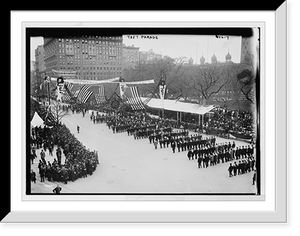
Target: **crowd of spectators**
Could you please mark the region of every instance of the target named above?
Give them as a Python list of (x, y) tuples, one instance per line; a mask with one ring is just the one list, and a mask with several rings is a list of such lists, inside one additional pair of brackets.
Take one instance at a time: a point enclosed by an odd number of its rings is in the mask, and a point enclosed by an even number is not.
[(203, 128), (207, 133), (230, 134), (241, 137), (250, 138), (254, 135), (253, 115), (250, 111), (234, 110), (230, 110), (223, 108), (215, 108), (213, 113), (208, 121), (203, 124)]
[[(36, 127), (32, 129), (31, 144), (31, 159), (32, 163), (37, 157), (36, 149), (41, 149), (39, 163), (38, 165), (39, 173), (42, 183), (46, 178), (50, 181), (55, 181), (67, 183), (69, 181), (74, 181), (79, 178), (86, 177), (88, 175), (92, 175), (99, 163), (97, 152), (88, 150), (81, 142), (76, 139), (74, 135), (70, 133), (69, 129), (64, 124), (60, 124), (52, 128), (46, 127)], [(48, 150), (50, 156), (54, 156), (53, 151), (56, 147), (56, 151), (55, 153), (56, 157), (52, 163), (46, 161), (45, 154)], [(65, 158), (64, 163), (62, 161), (62, 152)]]

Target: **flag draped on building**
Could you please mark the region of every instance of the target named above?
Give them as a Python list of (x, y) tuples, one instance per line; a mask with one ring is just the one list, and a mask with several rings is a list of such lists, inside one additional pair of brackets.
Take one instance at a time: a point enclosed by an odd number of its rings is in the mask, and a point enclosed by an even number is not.
[(135, 86), (131, 87), (127, 87), (127, 88), (124, 93), (124, 96), (125, 104), (129, 105), (132, 109), (133, 110), (141, 110), (145, 109), (145, 107), (139, 95), (138, 88)]

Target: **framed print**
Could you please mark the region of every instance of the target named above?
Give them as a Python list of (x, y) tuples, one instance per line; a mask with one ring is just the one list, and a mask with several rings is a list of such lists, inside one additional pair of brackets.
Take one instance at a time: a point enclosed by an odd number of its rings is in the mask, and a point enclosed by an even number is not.
[[(36, 39), (35, 35), (43, 35), (45, 56), (46, 77), (51, 79), (47, 83), (48, 98), (43, 98), (44, 82), (32, 81), (31, 86), (39, 86), (30, 98), (30, 116), (32, 137), (27, 149), (32, 157), (31, 162), (26, 162), (26, 196), (54, 194), (46, 188), (54, 188), (53, 182), (59, 184), (63, 195), (81, 194), (107, 196), (138, 195), (140, 199), (154, 199), (158, 196), (167, 199), (167, 195), (191, 197), (208, 195), (219, 196), (227, 195), (260, 196), (262, 191), (260, 169), (260, 128), (256, 119), (260, 103), (258, 93), (259, 87), (247, 79), (247, 73), (251, 73), (251, 79), (259, 81), (259, 39), (263, 32), (262, 24), (247, 28), (162, 28), (95, 28), (26, 28), (27, 43)], [(62, 86), (62, 90), (68, 92), (54, 98), (52, 93), (54, 81)], [(165, 54), (141, 51), (138, 46), (125, 46), (133, 42), (140, 47), (162, 49)], [(56, 68), (49, 67), (53, 59), (51, 51), (54, 45)], [(199, 61), (197, 57), (197, 46), (205, 51)], [(196, 55), (189, 58), (179, 56), (195, 50)], [(40, 143), (40, 139), (44, 140), (44, 135), (49, 136), (50, 144)], [(30, 173), (40, 176), (37, 181), (30, 181)], [(187, 160), (192, 164), (186, 170), (181, 168)], [(50, 104), (52, 111), (39, 111)], [(105, 169), (96, 171), (106, 165), (110, 170), (105, 174)], [(174, 54), (180, 45), (183, 51)], [(92, 143), (88, 141), (91, 135), (96, 142)], [(212, 53), (211, 61), (204, 60)], [(233, 184), (231, 177), (238, 176)], [(216, 178), (216, 183), (210, 183), (212, 178)], [(45, 173), (40, 174), (44, 164)], [(50, 123), (43, 127), (44, 120)], [(60, 136), (67, 137), (65, 142)], [(37, 163), (38, 155), (42, 158)], [(73, 127), (76, 122), (76, 133)], [(224, 59), (216, 59), (223, 55)], [(239, 80), (231, 80), (239, 76)], [(96, 35), (100, 31), (102, 36)]]
[[(11, 150), (11, 211), (2, 222), (243, 222), (286, 222), (286, 113), (281, 111), (286, 110), (286, 1), (275, 10), (255, 12), (255, 20), (252, 11), (240, 12), (190, 12), (194, 15), (180, 22), (174, 12), (157, 12), (155, 21), (149, 20), (152, 13), (147, 11), (143, 17), (139, 12), (90, 12), (98, 19), (79, 21), (74, 11), (56, 15), (56, 21), (43, 21), (28, 12), (12, 12), (12, 46), (12, 61), (12, 117), (18, 117), (20, 126), (11, 126), (12, 140), (19, 142), (21, 150)], [(44, 12), (51, 19), (52, 12)], [(187, 17), (187, 12), (177, 13)], [(15, 60), (17, 54), (21, 60)], [(65, 15), (70, 20), (64, 21)]]

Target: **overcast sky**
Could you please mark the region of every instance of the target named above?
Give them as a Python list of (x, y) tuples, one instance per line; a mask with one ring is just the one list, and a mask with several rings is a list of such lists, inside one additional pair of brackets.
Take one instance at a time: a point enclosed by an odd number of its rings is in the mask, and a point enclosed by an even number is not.
[[(184, 57), (188, 59), (192, 57), (195, 63), (199, 64), (202, 54), (205, 58), (205, 61), (210, 63), (212, 55), (215, 53), (217, 60), (221, 62), (225, 61), (225, 57), (228, 52), (232, 55), (232, 61), (238, 63), (240, 62), (241, 45), (241, 37), (237, 36), (230, 36), (221, 38), (217, 38), (214, 36), (210, 36), (180, 35), (142, 35), (123, 35), (123, 43), (127, 46), (133, 45), (140, 48), (139, 51), (148, 51), (152, 48), (155, 53), (159, 53), (165, 56), (169, 56), (173, 58)], [(43, 37), (31, 37), (31, 61), (35, 60), (34, 56), (34, 52), (37, 46), (43, 44)], [(145, 36), (153, 36), (151, 38)]]
[(149, 38), (139, 35), (138, 36), (126, 35), (123, 38), (123, 43), (128, 46), (133, 45), (137, 47), (140, 47), (140, 51), (148, 51), (152, 48), (155, 53), (158, 53), (169, 56), (173, 58), (177, 58), (183, 56), (188, 58), (192, 57), (195, 63), (199, 64), (202, 54), (205, 58), (206, 62), (210, 63), (212, 55), (215, 53), (217, 60), (222, 62), (225, 61), (225, 57), (228, 52), (232, 55), (232, 61), (238, 63), (240, 62), (241, 44), (241, 37), (237, 36), (230, 36), (222, 38), (217, 38), (214, 36), (210, 36), (178, 35), (149, 35), (154, 38)]

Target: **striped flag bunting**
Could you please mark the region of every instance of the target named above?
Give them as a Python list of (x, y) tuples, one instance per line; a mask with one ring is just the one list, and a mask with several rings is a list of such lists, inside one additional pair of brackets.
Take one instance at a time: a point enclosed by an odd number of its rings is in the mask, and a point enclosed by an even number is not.
[(82, 85), (71, 83), (68, 84), (73, 84), (73, 86), (69, 89), (74, 99), (75, 98), (76, 99), (80, 90), (82, 86)]
[(80, 89), (76, 89), (78, 90), (74, 91), (74, 97), (77, 98), (78, 98), (78, 95), (80, 91)]
[(106, 100), (104, 92), (104, 86), (102, 85), (99, 86), (99, 90), (98, 92), (100, 93), (94, 93), (95, 99), (97, 104), (101, 104), (106, 103)]
[(150, 100), (153, 98), (149, 97), (142, 102), (146, 105), (150, 102)]
[(83, 85), (78, 93), (77, 100), (82, 103), (86, 103), (87, 101), (93, 93), (94, 92), (90, 91), (90, 88), (93, 86), (89, 85)]
[(145, 107), (139, 95), (138, 89), (135, 85), (134, 87), (128, 87), (124, 93), (125, 97), (125, 104), (130, 105), (130, 106), (132, 109), (133, 110), (141, 110), (145, 109)]
[(94, 94), (95, 98), (97, 104), (102, 104), (106, 103), (106, 98), (102, 96), (99, 94)]
[(71, 91), (73, 87), (73, 84), (71, 83), (65, 83), (64, 86), (64, 93), (63, 100), (66, 101), (71, 101), (74, 96), (73, 95)]
[(106, 102), (107, 100), (106, 101), (104, 86), (102, 85), (95, 85), (89, 84), (83, 85), (73, 84), (73, 86), (69, 85), (69, 86), (66, 90), (69, 88), (71, 99), (74, 98), (78, 100), (79, 102), (84, 103), (91, 99), (95, 99), (95, 102), (98, 104), (102, 104)]

